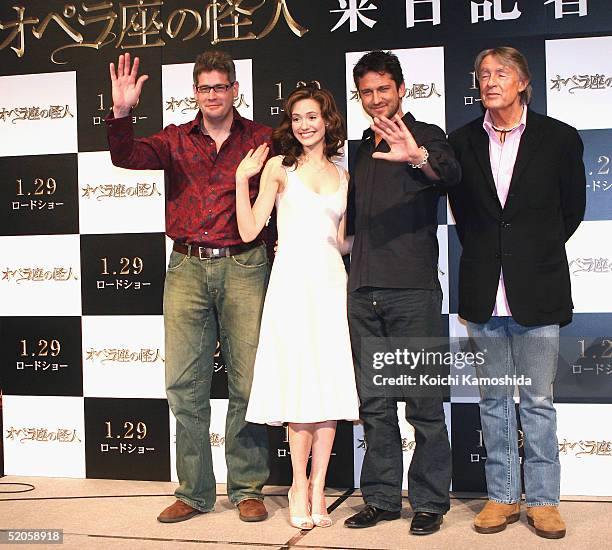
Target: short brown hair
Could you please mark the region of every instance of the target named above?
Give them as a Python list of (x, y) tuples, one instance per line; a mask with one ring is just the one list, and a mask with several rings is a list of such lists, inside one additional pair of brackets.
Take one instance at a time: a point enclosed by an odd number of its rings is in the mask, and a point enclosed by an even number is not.
[(216, 50), (211, 50), (198, 55), (195, 62), (193, 70), (193, 77), (194, 83), (197, 87), (199, 74), (205, 72), (217, 71), (226, 74), (230, 83), (236, 82), (236, 75), (235, 66), (231, 56), (227, 52)]
[(533, 91), (531, 84), (531, 75), (526, 58), (520, 51), (512, 47), (506, 46), (486, 49), (480, 52), (476, 57), (474, 65), (476, 77), (478, 78), (480, 67), (484, 58), (490, 55), (495, 57), (504, 64), (517, 70), (521, 79), (527, 83), (526, 89), (519, 93), (521, 104), (528, 105), (532, 99)]
[(313, 99), (319, 104), (322, 116), (326, 124), (325, 139), (325, 156), (329, 159), (340, 154), (340, 150), (343, 146), (347, 136), (344, 121), (339, 111), (332, 95), (328, 90), (321, 89), (315, 83), (299, 87), (292, 92), (287, 99), (281, 121), (278, 127), (274, 129), (272, 136), (276, 150), (285, 157), (282, 164), (286, 166), (294, 166), (303, 152), (303, 145), (293, 136), (291, 119), (293, 106), (299, 101), (306, 99)]
[(390, 51), (386, 52), (379, 50), (375, 50), (363, 55), (356, 64), (353, 69), (353, 79), (358, 91), (359, 89), (359, 80), (369, 72), (375, 72), (382, 75), (386, 73), (389, 74), (396, 84), (397, 90), (404, 83), (404, 79), (401, 65), (397, 56)]

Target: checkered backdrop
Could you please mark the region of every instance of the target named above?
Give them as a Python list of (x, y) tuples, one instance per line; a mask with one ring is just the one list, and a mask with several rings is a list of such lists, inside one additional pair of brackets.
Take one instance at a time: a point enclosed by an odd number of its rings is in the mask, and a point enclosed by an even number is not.
[[(450, 132), (482, 113), (471, 63), (479, 50), (506, 43), (522, 50), (530, 61), (535, 92), (532, 108), (576, 126), (584, 141), (588, 199), (585, 221), (568, 243), (575, 307), (574, 322), (561, 331), (568, 360), (560, 363), (556, 387), (563, 494), (612, 495), (612, 422), (612, 294), (609, 289), (612, 278), (612, 183), (609, 176), (612, 147), (612, 13), (608, 0), (400, 0), (244, 1), (241, 10), (224, 0), (145, 0), (103, 3), (20, 0), (0, 7), (0, 353), (4, 470), (5, 474), (155, 480), (175, 480), (174, 453), (175, 424), (164, 397), (163, 280), (171, 242), (164, 236), (164, 180), (161, 171), (126, 171), (111, 166), (103, 121), (111, 105), (108, 63), (125, 51), (140, 56), (142, 71), (150, 76), (133, 117), (137, 135), (149, 135), (167, 124), (191, 120), (197, 113), (191, 95), (191, 66), (196, 54), (208, 48), (224, 48), (236, 58), (240, 93), (236, 106), (244, 116), (275, 126), (286, 95), (301, 81), (317, 81), (333, 92), (348, 121), (348, 164), (369, 121), (360, 108), (351, 77), (352, 66), (362, 53), (371, 49), (393, 49), (402, 62), (408, 92), (403, 109)], [(453, 448), (453, 490), (483, 491), (485, 451), (481, 438), (476, 388), (456, 388), (444, 406)], [(439, 206), (440, 277), (444, 291), (443, 312), (450, 336), (466, 335), (457, 313), (457, 271), (460, 248), (451, 216), (443, 199)], [(327, 482), (338, 487), (358, 486), (364, 447), (362, 426), (340, 423)], [(226, 372), (219, 355), (213, 385), (211, 439), (217, 480), (225, 481), (224, 420), (227, 404)], [(290, 483), (290, 460), (285, 430), (270, 429), (271, 483)], [(409, 424), (400, 420), (406, 466), (410, 460), (415, 438)]]

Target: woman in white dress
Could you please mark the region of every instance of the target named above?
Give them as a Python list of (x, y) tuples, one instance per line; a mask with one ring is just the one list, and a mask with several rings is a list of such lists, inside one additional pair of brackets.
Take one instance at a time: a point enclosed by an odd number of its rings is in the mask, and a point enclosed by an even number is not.
[[(259, 193), (253, 207), (249, 197), (248, 179), (260, 172), (269, 150), (265, 144), (248, 153), (239, 166), (236, 175), (236, 208), (240, 235), (247, 243), (259, 235), (275, 204), (277, 209), (278, 247), (265, 300), (252, 386), (246, 419), (251, 422), (279, 425), (287, 423), (294, 480), (289, 491), (290, 523), (297, 528), (328, 527), (332, 522), (326, 510), (324, 491), (325, 479), (338, 419), (357, 420), (359, 416), (346, 310), (346, 273), (341, 256), (350, 252), (352, 238), (345, 238), (345, 215), (348, 183), (346, 171), (330, 160), (338, 155), (346, 137), (343, 121), (331, 93), (309, 84), (296, 90), (288, 97), (281, 123), (272, 135), (282, 155), (271, 158), (266, 164), (261, 176)], [(312, 454), (310, 477), (306, 476), (309, 454)]]

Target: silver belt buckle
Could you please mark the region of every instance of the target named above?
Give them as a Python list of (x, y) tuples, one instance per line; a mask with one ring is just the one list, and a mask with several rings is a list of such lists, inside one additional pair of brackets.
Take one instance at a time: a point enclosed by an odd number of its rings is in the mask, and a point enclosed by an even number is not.
[(198, 255), (200, 260), (202, 260), (207, 259), (205, 255), (203, 255), (203, 251), (205, 254), (205, 250), (207, 250), (203, 247), (198, 247)]

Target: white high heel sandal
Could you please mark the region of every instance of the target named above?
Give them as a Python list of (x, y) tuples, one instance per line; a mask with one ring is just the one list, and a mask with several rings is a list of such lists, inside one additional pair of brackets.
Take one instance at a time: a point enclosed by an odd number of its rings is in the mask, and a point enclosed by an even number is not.
[[(312, 519), (315, 526), (324, 528), (332, 526), (332, 519), (327, 513), (323, 514), (319, 514), (311, 513)], [(309, 500), (312, 502), (312, 493), (309, 488)], [(312, 503), (311, 504), (311, 511), (312, 509)]]
[(288, 492), (289, 508), (290, 515), (289, 517), (291, 525), (296, 528), (302, 530), (312, 530), (315, 524), (312, 516), (297, 516), (291, 515), (291, 510), (292, 492), (291, 487)]

